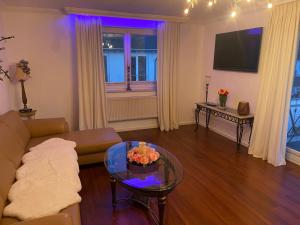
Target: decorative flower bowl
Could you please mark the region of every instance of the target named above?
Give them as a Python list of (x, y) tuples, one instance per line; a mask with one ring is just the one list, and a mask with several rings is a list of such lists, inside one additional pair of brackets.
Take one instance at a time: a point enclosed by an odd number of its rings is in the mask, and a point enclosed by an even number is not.
[(154, 167), (151, 165), (153, 165), (159, 160), (160, 156), (159, 152), (158, 152), (153, 148), (149, 146), (147, 146), (145, 142), (140, 142), (138, 147), (135, 147), (128, 151), (127, 154), (127, 159), (128, 163), (134, 166), (143, 167)]

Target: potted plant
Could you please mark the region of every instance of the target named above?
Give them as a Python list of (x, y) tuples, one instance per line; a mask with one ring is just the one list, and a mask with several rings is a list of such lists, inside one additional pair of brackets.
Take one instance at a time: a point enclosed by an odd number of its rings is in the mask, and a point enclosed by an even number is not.
[(227, 95), (228, 97), (229, 91), (225, 89), (221, 89), (218, 91), (219, 99), (219, 105), (221, 109), (226, 109)]

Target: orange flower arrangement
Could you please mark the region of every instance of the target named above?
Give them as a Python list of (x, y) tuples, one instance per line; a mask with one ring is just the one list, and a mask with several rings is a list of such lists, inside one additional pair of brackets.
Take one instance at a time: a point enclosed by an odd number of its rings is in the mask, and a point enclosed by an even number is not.
[(218, 94), (223, 96), (227, 96), (229, 93), (230, 92), (226, 89), (219, 89)]
[(153, 148), (149, 146), (144, 142), (139, 142), (139, 146), (132, 149), (128, 151), (127, 156), (129, 162), (132, 163), (139, 164), (144, 166), (149, 165), (156, 161), (160, 158), (160, 154)]

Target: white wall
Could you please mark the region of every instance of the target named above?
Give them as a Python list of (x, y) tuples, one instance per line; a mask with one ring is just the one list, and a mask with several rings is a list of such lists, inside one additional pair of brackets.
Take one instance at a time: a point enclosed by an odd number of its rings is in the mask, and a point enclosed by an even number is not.
[[(28, 101), (28, 106), (38, 110), (36, 118), (59, 117), (65, 117), (74, 129), (76, 126), (76, 100), (75, 95), (76, 80), (74, 66), (74, 54), (72, 46), (72, 38), (71, 19), (57, 11), (11, 9), (2, 13), (4, 28), (6, 32), (15, 36), (14, 41), (7, 43), (7, 59), (9, 64), (12, 65), (22, 59), (28, 59), (32, 78), (26, 81), (25, 85)], [(20, 88), (20, 84), (15, 84), (15, 101), (12, 103), (17, 110), (22, 107)]]
[[(30, 64), (32, 78), (25, 83), (29, 106), (38, 110), (36, 118), (55, 117), (65, 117), (74, 129), (78, 127), (77, 102), (77, 89), (76, 66), (74, 40), (71, 18), (58, 11), (50, 10), (15, 8), (10, 8), (1, 13), (3, 18), (3, 24), (6, 31), (16, 37), (14, 42), (7, 43), (8, 50), (7, 57), (9, 64), (14, 64), (22, 59), (28, 60)], [(181, 44), (178, 69), (179, 71), (179, 87), (178, 91), (179, 105), (179, 121), (183, 124), (194, 122), (194, 115), (193, 113), (194, 103), (198, 101), (203, 93), (203, 88), (201, 84), (201, 61), (202, 27), (196, 24), (185, 24), (181, 26)], [(157, 126), (157, 122), (152, 120), (150, 121), (136, 121), (128, 123), (111, 124), (119, 130), (138, 128), (152, 127)], [(12, 105), (17, 109), (22, 107), (21, 95), (19, 84), (14, 87), (15, 96)]]
[[(0, 81), (0, 115), (6, 112), (11, 109), (10, 99), (9, 92), (9, 81), (5, 78), (4, 82)], [(3, 77), (2, 75), (1, 77)]]
[(204, 31), (202, 26), (198, 24), (182, 24), (181, 27), (180, 52), (179, 55), (179, 80), (178, 78), (179, 86), (178, 92), (179, 106), (179, 120), (181, 124), (187, 124), (194, 123), (194, 113), (195, 103), (204, 100), (204, 90), (202, 69), (203, 65), (203, 59), (202, 55), (203, 41)]
[[(250, 104), (251, 112), (255, 112), (256, 102), (259, 86), (259, 75), (256, 73), (252, 73), (234, 72), (213, 70), (214, 47), (216, 34), (257, 27), (265, 27), (269, 13), (268, 11), (261, 11), (259, 12), (255, 12), (239, 15), (234, 19), (228, 18), (204, 25), (204, 42), (203, 55), (204, 61), (203, 72), (203, 76), (211, 76), (211, 81), (209, 89), (209, 101), (216, 102), (218, 101), (218, 96), (217, 92), (219, 88), (224, 88), (228, 89), (230, 93), (227, 102), (227, 107), (237, 108), (238, 102), (241, 101), (248, 101)], [(236, 135), (236, 127), (232, 123), (211, 117), (211, 128), (225, 136), (234, 139)], [(248, 141), (249, 128), (244, 136), (243, 142), (245, 145)], [(201, 120), (204, 124), (204, 115)]]
[[(0, 81), (0, 114), (2, 114), (6, 112), (10, 109), (11, 109), (11, 104), (9, 90), (11, 85), (8, 79), (6, 77), (5, 79), (2, 73), (0, 76), (2, 78), (4, 78), (4, 81)], [(0, 60), (4, 61), (1, 64), (5, 70), (7, 67), (7, 62), (5, 50), (1, 50), (3, 51), (0, 51)], [(7, 36), (7, 34), (5, 33), (2, 21), (2, 18), (0, 14), (0, 37), (3, 36)], [(0, 44), (0, 48), (2, 47), (6, 47), (6, 45), (5, 41), (2, 41)]]

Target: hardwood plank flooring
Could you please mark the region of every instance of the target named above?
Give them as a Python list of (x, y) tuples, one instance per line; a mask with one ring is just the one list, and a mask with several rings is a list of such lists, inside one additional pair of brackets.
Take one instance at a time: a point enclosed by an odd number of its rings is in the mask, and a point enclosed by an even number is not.
[[(168, 197), (165, 222), (166, 225), (217, 225), (221, 224), (232, 225), (300, 225), (300, 166), (289, 163), (285, 166), (276, 168), (259, 159), (253, 158), (247, 154), (247, 148), (242, 148), (238, 153), (235, 143), (213, 132), (200, 127), (196, 133), (193, 126), (183, 126), (179, 130), (170, 132), (161, 132), (157, 129), (152, 129), (119, 133), (124, 140), (141, 140), (159, 145), (173, 153), (182, 163), (184, 170), (184, 178), (182, 182)], [(82, 225), (154, 225), (146, 210), (136, 205), (125, 203), (119, 204), (117, 210), (113, 212), (111, 204), (111, 193), (108, 175), (103, 165), (99, 164), (81, 168), (80, 176), (83, 188), (81, 192), (82, 200), (81, 207)], [(129, 193), (118, 186), (118, 197), (127, 197)]]

